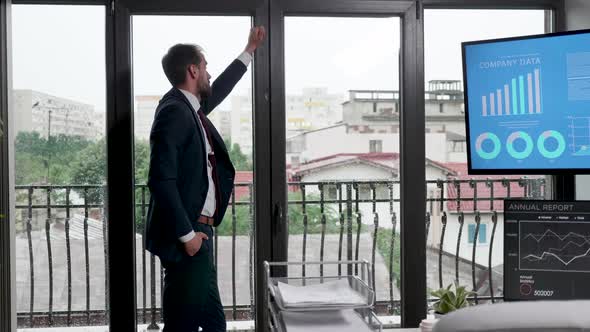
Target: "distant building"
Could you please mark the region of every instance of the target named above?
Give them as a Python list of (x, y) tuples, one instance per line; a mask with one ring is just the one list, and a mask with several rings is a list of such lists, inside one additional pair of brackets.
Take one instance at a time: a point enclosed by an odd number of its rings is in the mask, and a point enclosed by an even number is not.
[[(443, 210), (447, 216), (447, 222), (445, 228), (445, 238), (442, 249), (447, 252), (456, 253), (460, 234), (459, 256), (468, 260), (472, 259), (474, 245), (476, 247), (475, 256), (475, 262), (482, 265), (487, 266), (491, 257), (492, 266), (503, 263), (503, 236), (504, 232), (503, 207), (503, 201), (496, 199), (492, 201), (492, 197), (507, 197), (516, 198), (533, 197), (538, 198), (542, 197), (543, 188), (540, 181), (536, 183), (535, 179), (542, 180), (545, 176), (526, 176), (529, 181), (526, 186), (520, 184), (516, 181), (508, 182), (502, 180), (510, 180), (522, 179), (521, 175), (468, 175), (467, 163), (445, 163), (444, 166), (453, 171), (448, 174), (448, 180), (463, 180), (459, 185), (447, 184), (441, 189), (434, 186), (427, 187), (429, 197), (439, 197), (443, 195), (448, 201), (442, 206), (430, 206), (426, 208), (432, 217), (428, 243), (431, 247), (439, 247), (443, 228), (442, 216)], [(494, 231), (493, 218), (493, 211), (497, 212), (497, 220), (494, 241), (492, 244), (492, 235)], [(476, 227), (476, 214), (480, 219), (480, 226), (477, 240), (474, 239)], [(471, 180), (488, 180), (488, 184), (480, 182), (474, 186), (468, 182)], [(460, 227), (459, 216), (463, 217), (463, 228)], [(492, 255), (489, 254), (492, 247)]]
[[(347, 132), (368, 133), (399, 133), (400, 98), (399, 91), (387, 90), (350, 90), (349, 99), (343, 103), (343, 121), (347, 126)], [(463, 101), (463, 94), (460, 81), (442, 81), (438, 80), (429, 82), (428, 88), (425, 94), (425, 102), (426, 132), (451, 132), (465, 136), (465, 119)]]
[(38, 132), (42, 138), (46, 138), (50, 135), (66, 135), (83, 137), (89, 140), (97, 140), (104, 136), (105, 129), (104, 114), (95, 111), (94, 106), (68, 99), (54, 96), (33, 90), (14, 90), (13, 114), (15, 115), (13, 124), (16, 132)]
[[(291, 94), (286, 96), (286, 133), (287, 137), (293, 136), (311, 130), (327, 127), (342, 121), (342, 103), (344, 96), (337, 94), (330, 94), (327, 88), (318, 87), (320, 88), (304, 88), (301, 94)], [(250, 92), (246, 95), (236, 95), (231, 97), (231, 132), (232, 142), (238, 142), (242, 150), (246, 155), (251, 156), (252, 152), (253, 128), (253, 122), (252, 97)]]
[(135, 96), (134, 120), (134, 124), (135, 138), (143, 140), (149, 140), (149, 136), (154, 118), (155, 111), (162, 96), (141, 95), (143, 96)]
[(231, 96), (231, 106), (230, 119), (231, 123), (230, 128), (230, 135), (232, 143), (239, 143), (242, 152), (247, 156), (251, 158), (253, 150), (253, 124), (252, 101), (251, 92), (246, 95), (237, 95)]
[[(447, 180), (441, 188), (433, 181), (426, 186), (427, 197), (433, 199), (427, 203), (427, 211), (430, 217), (427, 244), (431, 248), (442, 249), (445, 253), (457, 254), (462, 259), (471, 262), (475, 245), (475, 263), (487, 267), (490, 259), (490, 249), (492, 267), (503, 263), (503, 201), (497, 197), (521, 198), (526, 197), (541, 197), (543, 188), (541, 182), (529, 181), (525, 187), (516, 181), (508, 183), (501, 180), (510, 179), (521, 179), (521, 176), (479, 176), (467, 175), (467, 163), (440, 163), (427, 158), (425, 162), (426, 180)], [(320, 190), (324, 191), (325, 206), (331, 206), (337, 211), (338, 201), (343, 202), (351, 201), (355, 210), (357, 198), (365, 201), (358, 204), (362, 224), (371, 225), (375, 223), (375, 211), (379, 218), (379, 227), (391, 228), (393, 220), (397, 220), (396, 226), (399, 230), (400, 204), (401, 195), (399, 183), (399, 153), (338, 153), (297, 165), (288, 165), (289, 181), (306, 183), (306, 193), (320, 197)], [(348, 191), (345, 182), (368, 182)], [(488, 184), (480, 183), (474, 188), (468, 180), (489, 180)], [(477, 225), (476, 218), (481, 218), (477, 239), (474, 238)], [(530, 180), (538, 179), (542, 180), (544, 176), (528, 176)], [(289, 191), (300, 191), (300, 186), (291, 186)], [(444, 240), (442, 248), (440, 242), (444, 228)], [(319, 182), (327, 183), (323, 188), (318, 187)], [(456, 185), (451, 182), (456, 179), (462, 181)], [(386, 182), (397, 182), (389, 187)], [(445, 200), (444, 204), (439, 203), (442, 196)], [(495, 232), (493, 218), (497, 219)], [(492, 244), (492, 233), (496, 234)], [(373, 197), (380, 202), (373, 203)], [(443, 214), (446, 219), (443, 227)], [(461, 215), (463, 228), (459, 221)], [(492, 197), (496, 197), (492, 204)]]
[[(342, 104), (343, 113), (341, 121), (324, 127), (297, 132), (287, 137), (287, 163), (296, 164), (338, 153), (395, 153), (400, 151), (399, 140), (400, 95), (398, 91), (364, 90), (350, 90), (349, 99)], [(426, 128), (425, 133), (426, 157), (439, 162), (466, 162), (465, 118), (463, 108), (463, 97), (460, 81), (431, 81), (425, 96), (426, 104)]]
[[(149, 137), (155, 114), (155, 111), (162, 96), (150, 95), (141, 95), (135, 97), (134, 123), (135, 137), (142, 140), (149, 140)], [(216, 110), (208, 115), (208, 116), (224, 139), (231, 137), (231, 113), (224, 110)]]
[[(391, 204), (388, 200), (392, 197), (399, 200), (400, 196), (400, 189), (399, 182), (390, 187), (385, 183), (400, 180), (400, 157), (399, 153), (337, 153), (296, 165), (288, 165), (288, 171), (289, 181), (306, 183), (331, 182), (335, 184), (327, 184), (324, 188), (320, 188), (316, 185), (306, 185), (306, 192), (319, 194), (320, 190), (324, 189), (324, 199), (329, 200), (348, 199), (354, 201), (357, 197), (362, 200), (372, 200), (374, 189), (376, 200), (387, 200), (373, 206), (372, 202), (360, 203), (359, 210), (362, 216), (362, 222), (366, 224), (372, 224), (374, 220), (373, 209), (378, 213), (381, 227), (390, 228), (393, 215), (399, 217), (399, 203)], [(443, 164), (427, 158), (425, 164), (426, 175), (428, 179), (446, 179), (448, 175), (453, 175), (454, 171)], [(364, 181), (369, 183), (359, 185), (349, 193), (346, 187), (337, 183), (354, 181)], [(375, 184), (371, 189), (370, 182), (384, 182)], [(291, 191), (299, 190), (298, 186), (291, 189)]]
[[(208, 116), (211, 121), (214, 125), (220, 134), (224, 139), (231, 139), (232, 117), (232, 113), (227, 110), (222, 110), (220, 109), (210, 113)], [(237, 144), (241, 141), (236, 141)], [(250, 140), (251, 142), (251, 137)]]
[(339, 94), (330, 94), (327, 88), (320, 87), (318, 88), (303, 88), (301, 94), (290, 94), (286, 96), (286, 124), (287, 136), (311, 130), (327, 127), (342, 121), (342, 103), (346, 98)]
[[(295, 165), (338, 153), (398, 153), (400, 149), (399, 132), (366, 132), (348, 131), (348, 127), (344, 122), (328, 127), (309, 131), (287, 138), (286, 147), (286, 163)], [(460, 135), (449, 132), (433, 132), (425, 134), (425, 141), (426, 157), (439, 162), (466, 161), (466, 154), (464, 149), (465, 137)]]
[(234, 186), (235, 200), (238, 201), (249, 199), (253, 201), (254, 200), (253, 193), (253, 186), (254, 180), (253, 171), (236, 171), (234, 182)]

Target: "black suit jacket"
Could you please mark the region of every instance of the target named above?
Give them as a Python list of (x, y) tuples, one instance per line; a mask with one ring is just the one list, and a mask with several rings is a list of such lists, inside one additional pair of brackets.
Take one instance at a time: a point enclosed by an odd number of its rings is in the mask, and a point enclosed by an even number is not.
[[(165, 262), (178, 262), (185, 254), (183, 245), (178, 238), (187, 234), (192, 230), (200, 232), (203, 226), (196, 221), (203, 208), (208, 191), (207, 160), (204, 141), (195, 111), (181, 91), (173, 87), (161, 100), (156, 110), (150, 136), (150, 147), (151, 151), (148, 184), (151, 194), (144, 236), (146, 248)], [(216, 158), (216, 168), (220, 201), (215, 218), (215, 226), (219, 225), (225, 213), (234, 184), (235, 171), (222, 138), (210, 121), (206, 119), (212, 140), (211, 144)], [(246, 66), (239, 60), (235, 60), (211, 85), (212, 93), (210, 97), (201, 101), (201, 109), (206, 115), (223, 101), (247, 70)]]

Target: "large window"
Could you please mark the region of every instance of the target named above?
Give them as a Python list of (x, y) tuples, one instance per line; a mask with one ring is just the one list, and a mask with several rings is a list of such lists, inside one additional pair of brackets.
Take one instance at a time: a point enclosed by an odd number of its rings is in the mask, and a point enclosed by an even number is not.
[[(400, 19), (393, 18), (285, 17), (286, 134), (287, 154), (289, 245), (289, 261), (325, 261), (365, 259), (375, 264), (375, 283), (379, 312), (386, 315), (399, 314), (400, 287), (399, 278), (399, 180), (399, 117), (393, 105), (399, 100), (399, 83)], [(293, 276), (319, 277), (319, 270), (289, 269)], [(325, 271), (325, 276), (339, 272), (331, 269)]]
[[(158, 102), (171, 87), (162, 69), (161, 59), (171, 46), (177, 43), (195, 43), (203, 48), (212, 83), (227, 66), (238, 57), (245, 47), (251, 25), (251, 17), (169, 16), (133, 16), (133, 51), (135, 150), (137, 257), (137, 289), (138, 323), (152, 325), (159, 322), (161, 305), (161, 292), (163, 271), (157, 259), (144, 249), (142, 239), (150, 192), (146, 185), (149, 160), (149, 136)], [(214, 242), (214, 250), (221, 301), (224, 306), (229, 329), (236, 327), (254, 329), (254, 269), (253, 265), (254, 239), (253, 141), (252, 64), (245, 75), (227, 98), (208, 116), (224, 140), (232, 162), (236, 170), (235, 187), (223, 221), (216, 231)]]
[(105, 8), (101, 6), (59, 6), (15, 5), (12, 9), (12, 62), (13, 82), (12, 127), (15, 132), (15, 151), (16, 207), (16, 305), (19, 328), (55, 326), (65, 331), (67, 326), (106, 324), (107, 302), (106, 252), (105, 241), (106, 228), (104, 199), (106, 159), (105, 145)]
[[(501, 298), (503, 253), (503, 239), (502, 198), (513, 197), (544, 198), (546, 194), (545, 176), (470, 176), (467, 172), (467, 160), (465, 119), (463, 97), (461, 42), (524, 35), (545, 33), (546, 18), (544, 10), (436, 10), (426, 9), (425, 14), (425, 68), (426, 90), (425, 98), (426, 126), (426, 172), (428, 205), (427, 218), (428, 235), (427, 244), (427, 285), (430, 290), (456, 282), (471, 288), (481, 297)], [(494, 269), (493, 279), (489, 280), (488, 269)], [(471, 269), (476, 269), (475, 279)]]
[[(257, 7), (257, 0), (220, 0), (199, 8), (190, 0), (167, 1), (114, 1), (116, 16), (106, 6), (12, 5), (12, 127), (15, 131), (14, 158), (16, 229), (16, 305), (19, 328), (68, 327), (108, 324), (109, 293), (136, 282), (137, 321), (140, 328), (161, 326), (163, 271), (158, 259), (145, 250), (143, 235), (151, 193), (146, 184), (150, 154), (149, 137), (156, 107), (171, 86), (162, 72), (161, 57), (174, 43), (194, 43), (203, 47), (212, 81), (243, 51), (252, 22), (267, 22), (268, 40), (242, 80), (209, 117), (222, 137), (237, 172), (230, 203), (221, 226), (215, 232), (213, 249), (221, 299), (230, 329), (255, 329), (254, 321), (264, 306), (254, 288), (262, 284), (254, 261), (271, 257), (299, 261), (369, 260), (373, 265), (376, 311), (387, 325), (398, 325), (403, 307), (407, 321), (416, 322), (424, 309), (400, 305), (423, 289), (424, 278), (412, 272), (424, 268), (413, 261), (425, 251), (410, 246), (426, 235), (427, 290), (457, 282), (473, 289), (481, 300), (502, 298), (503, 242), (502, 199), (509, 197), (545, 198), (549, 194), (545, 176), (468, 176), (460, 42), (464, 41), (543, 33), (548, 25), (546, 10), (461, 10), (427, 9), (417, 20), (414, 1), (384, 1), (378, 8), (363, 0), (274, 1), (271, 5)], [(111, 242), (118, 233), (136, 237), (120, 245), (135, 244), (136, 252), (110, 253), (112, 266), (131, 267), (131, 255), (135, 254), (136, 268), (108, 285), (106, 208), (113, 217), (135, 210), (135, 219), (115, 220), (122, 230), (111, 228)], [(421, 203), (424, 186), (414, 182), (421, 179), (422, 151), (417, 159), (413, 140), (422, 137), (421, 117), (414, 93), (423, 68), (425, 73), (425, 146), (426, 214), (412, 205)], [(106, 204), (106, 113), (109, 121), (109, 152), (109, 174), (117, 173), (110, 189), (111, 207)], [(342, 270), (289, 268), (289, 276), (302, 277), (347, 273)], [(134, 176), (134, 205), (122, 203), (131, 186)], [(401, 236), (408, 259), (400, 267)], [(106, 86), (113, 108), (107, 111)], [(420, 39), (421, 19), (424, 23), (424, 44)], [(402, 272), (410, 277), (402, 290)], [(425, 68), (420, 67), (423, 44)], [(125, 152), (133, 144), (135, 156)], [(105, 53), (105, 45), (116, 46)]]

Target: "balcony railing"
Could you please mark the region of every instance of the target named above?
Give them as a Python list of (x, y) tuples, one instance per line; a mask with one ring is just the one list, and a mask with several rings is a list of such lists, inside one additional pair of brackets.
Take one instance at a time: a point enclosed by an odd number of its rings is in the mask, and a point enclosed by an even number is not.
[[(106, 325), (108, 314), (106, 260), (104, 186), (17, 186), (17, 306), (19, 327), (41, 327)], [(335, 182), (289, 182), (289, 260), (351, 260), (366, 259), (372, 263), (377, 312), (381, 315), (394, 316), (400, 313), (399, 278), (399, 181), (339, 181)], [(428, 189), (427, 208), (424, 221), (427, 233), (427, 285), (432, 290), (456, 281), (469, 286), (478, 292), (471, 301), (475, 303), (502, 300), (501, 283), (502, 268), (494, 251), (502, 237), (497, 230), (501, 220), (501, 201), (512, 197), (545, 198), (545, 178), (521, 179), (432, 180), (425, 183)], [(254, 316), (254, 271), (252, 267), (254, 254), (254, 196), (252, 183), (237, 183), (222, 228), (217, 229), (214, 239), (214, 259), (218, 270), (220, 291), (228, 320), (251, 320)], [(155, 326), (161, 319), (162, 268), (157, 258), (146, 251), (140, 233), (137, 237), (137, 285), (138, 321)], [(136, 223), (139, 230), (143, 228), (149, 200), (149, 191), (145, 185), (136, 186)], [(479, 239), (484, 224), (493, 227), (483, 246)], [(320, 266), (319, 271), (289, 270), (290, 274), (306, 275), (314, 273), (325, 274)], [(476, 225), (470, 240), (465, 228), (469, 224)], [(339, 268), (338, 273), (347, 274)]]

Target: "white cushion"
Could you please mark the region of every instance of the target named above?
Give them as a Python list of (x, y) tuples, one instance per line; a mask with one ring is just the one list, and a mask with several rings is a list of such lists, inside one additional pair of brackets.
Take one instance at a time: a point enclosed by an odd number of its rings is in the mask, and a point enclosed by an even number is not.
[(590, 331), (590, 301), (542, 301), (514, 302), (478, 305), (462, 309), (443, 316), (435, 326), (433, 332), (459, 332), (476, 331), (499, 332), (507, 331), (522, 332)]

